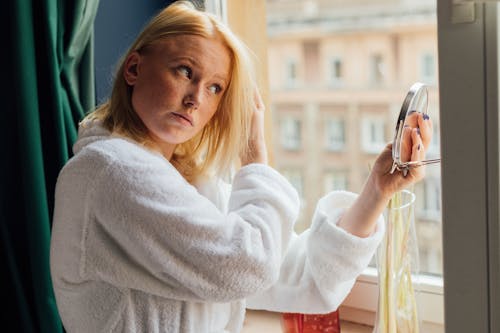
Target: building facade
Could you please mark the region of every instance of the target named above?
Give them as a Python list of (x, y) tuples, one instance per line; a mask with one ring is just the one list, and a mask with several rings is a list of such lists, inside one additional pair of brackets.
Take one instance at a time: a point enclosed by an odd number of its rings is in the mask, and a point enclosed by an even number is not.
[[(270, 104), (273, 114), (273, 146), (276, 168), (282, 172), (298, 190), (302, 200), (302, 211), (296, 228), (299, 233), (309, 225), (317, 200), (327, 192), (335, 189), (359, 192), (378, 153), (393, 139), (397, 116), (408, 88), (417, 81), (427, 84), (429, 99), (428, 112), (434, 124), (435, 134), (427, 158), (439, 157), (439, 129), (436, 6), (435, 1), (379, 0), (267, 0), (268, 57), (270, 92)], [(441, 245), (441, 204), (440, 169), (438, 165), (427, 166), (426, 178), (412, 189), (417, 196), (415, 215), (420, 253), (421, 271), (441, 275), (442, 256)]]

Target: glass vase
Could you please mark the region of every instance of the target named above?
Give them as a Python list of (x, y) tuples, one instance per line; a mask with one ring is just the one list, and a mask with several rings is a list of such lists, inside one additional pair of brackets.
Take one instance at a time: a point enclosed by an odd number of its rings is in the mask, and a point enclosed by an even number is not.
[(420, 324), (417, 312), (417, 302), (413, 279), (418, 276), (418, 248), (416, 235), (414, 214), (415, 196), (411, 191), (405, 190), (394, 194), (386, 210), (386, 234), (376, 253), (378, 275), (379, 295), (376, 320), (373, 333), (420, 333)]

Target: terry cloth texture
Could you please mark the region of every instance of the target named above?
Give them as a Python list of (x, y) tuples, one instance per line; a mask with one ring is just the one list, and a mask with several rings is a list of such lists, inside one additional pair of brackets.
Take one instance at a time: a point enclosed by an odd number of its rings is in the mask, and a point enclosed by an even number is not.
[(249, 307), (276, 311), (299, 312), (330, 312), (340, 304), (351, 288), (357, 276), (369, 262), (384, 232), (381, 218), (374, 234), (364, 239), (354, 237), (335, 225), (338, 219), (355, 198), (354, 194), (335, 191), (320, 201), (310, 229), (298, 236), (292, 231), (299, 207), (298, 195), (291, 185), (275, 170), (265, 165), (253, 164), (240, 168), (230, 186), (218, 179), (210, 179), (194, 186), (190, 185), (165, 158), (132, 141), (112, 135), (96, 121), (81, 127), (78, 140), (74, 147), (75, 156), (65, 165), (58, 178), (51, 244), (51, 271), (58, 309), (67, 332), (239, 332), (242, 327), (247, 297)]

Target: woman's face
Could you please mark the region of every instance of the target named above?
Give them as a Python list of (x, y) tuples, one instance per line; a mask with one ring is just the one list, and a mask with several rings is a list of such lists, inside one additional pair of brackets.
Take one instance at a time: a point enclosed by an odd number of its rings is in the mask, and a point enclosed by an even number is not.
[(191, 35), (183, 35), (170, 37), (149, 46), (139, 53), (134, 51), (126, 60), (124, 74), (126, 82), (133, 87), (132, 94), (132, 104), (135, 111), (149, 131), (149, 135), (165, 157), (170, 158), (177, 144), (182, 143), (192, 138), (205, 126), (215, 113), (230, 79), (231, 61), (227, 47), (218, 40)]

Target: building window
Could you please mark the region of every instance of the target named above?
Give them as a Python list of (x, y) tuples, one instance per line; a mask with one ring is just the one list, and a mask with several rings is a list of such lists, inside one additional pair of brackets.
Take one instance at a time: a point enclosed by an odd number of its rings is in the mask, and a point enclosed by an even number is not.
[(337, 86), (342, 85), (343, 75), (343, 63), (341, 59), (339, 58), (332, 58), (330, 62), (330, 74), (329, 78), (331, 86)]
[(433, 220), (439, 221), (441, 218), (440, 214), (441, 210), (441, 187), (438, 179), (431, 177), (428, 175), (423, 181), (422, 183), (424, 195), (423, 196), (423, 213), (426, 218)]
[(387, 142), (385, 138), (385, 122), (383, 117), (379, 116), (366, 116), (362, 119), (361, 126), (361, 134), (362, 148), (365, 152), (377, 154), (384, 148)]
[(343, 150), (345, 146), (345, 121), (341, 118), (331, 118), (326, 120), (325, 126), (326, 148), (330, 151), (336, 151)]
[(300, 149), (301, 143), (301, 123), (299, 119), (294, 118), (290, 117), (285, 117), (287, 118), (283, 118), (280, 124), (281, 133), (280, 134), (282, 147), (287, 150), (296, 150)]
[(296, 87), (297, 83), (297, 63), (295, 60), (289, 59), (285, 64), (285, 79), (286, 85), (288, 88), (292, 88)]
[(337, 171), (330, 171), (325, 173), (324, 178), (324, 189), (325, 193), (328, 193), (335, 190), (348, 190), (348, 173), (345, 171), (335, 170)]
[(420, 72), (421, 79), (424, 83), (429, 84), (435, 84), (437, 80), (436, 81), (435, 55), (430, 53), (426, 53), (421, 56), (420, 62)]
[(433, 124), (433, 136), (431, 141), (427, 153), (427, 158), (438, 158), (440, 155), (440, 136), (439, 125), (438, 123), (434, 121)]
[(369, 70), (370, 76), (370, 83), (374, 85), (379, 85), (383, 83), (385, 74), (385, 66), (382, 55), (378, 54), (373, 54), (370, 58), (370, 66)]

